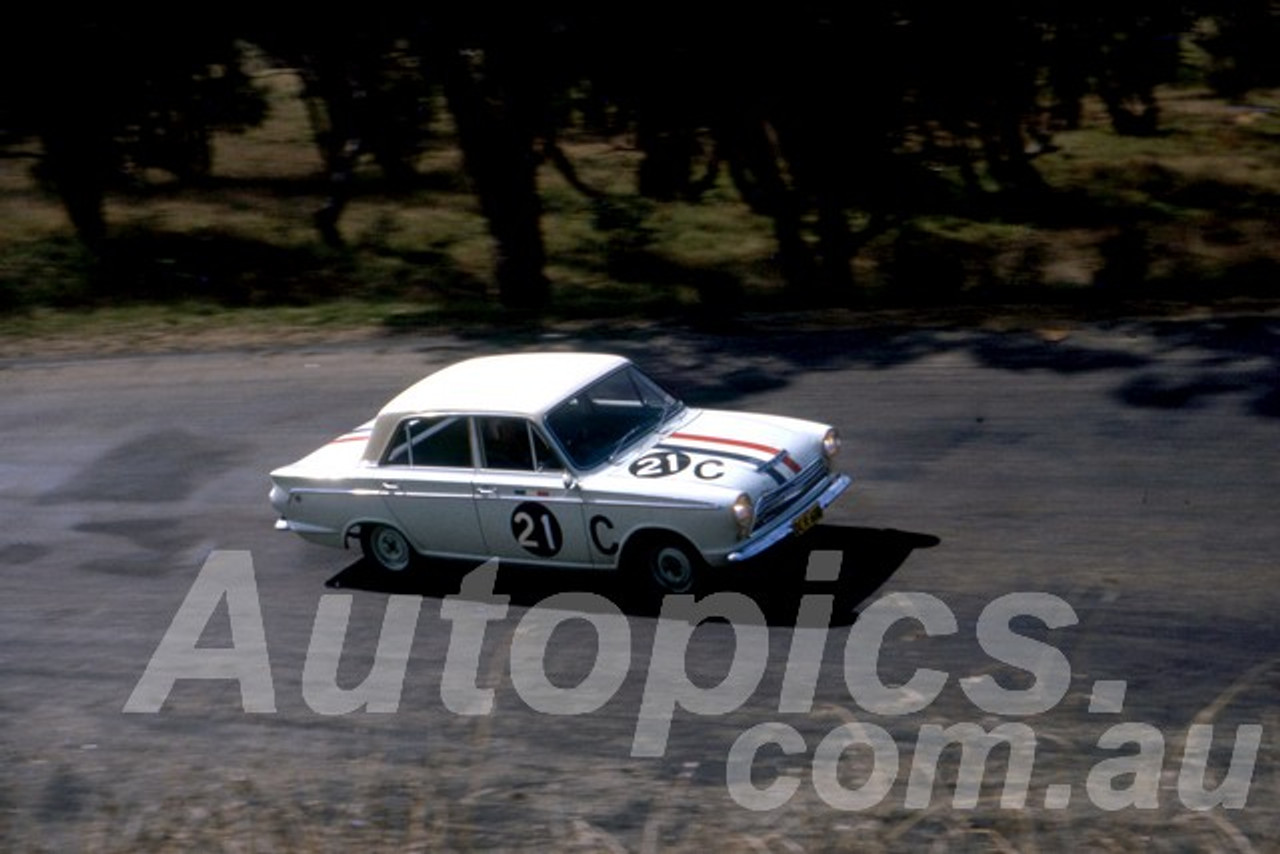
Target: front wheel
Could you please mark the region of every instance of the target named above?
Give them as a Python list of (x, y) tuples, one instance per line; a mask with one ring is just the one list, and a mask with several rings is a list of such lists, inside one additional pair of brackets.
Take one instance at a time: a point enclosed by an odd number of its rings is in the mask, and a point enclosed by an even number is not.
[(396, 528), (379, 524), (362, 526), (361, 535), (361, 546), (365, 557), (380, 569), (389, 572), (401, 572), (411, 567), (414, 557), (414, 552), (406, 537)]
[(705, 564), (700, 554), (685, 541), (672, 535), (653, 535), (636, 544), (634, 570), (641, 574), (651, 587), (661, 593), (682, 594), (692, 592), (705, 573)]

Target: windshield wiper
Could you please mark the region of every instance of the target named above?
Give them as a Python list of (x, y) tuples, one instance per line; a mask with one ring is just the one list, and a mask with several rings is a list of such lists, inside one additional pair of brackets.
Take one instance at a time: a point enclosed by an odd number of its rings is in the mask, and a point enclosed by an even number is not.
[(608, 458), (608, 462), (611, 464), (616, 461), (617, 457), (630, 445), (635, 437), (644, 432), (650, 431), (656, 424), (662, 421), (654, 422), (645, 421), (635, 425), (627, 431), (615, 446)]

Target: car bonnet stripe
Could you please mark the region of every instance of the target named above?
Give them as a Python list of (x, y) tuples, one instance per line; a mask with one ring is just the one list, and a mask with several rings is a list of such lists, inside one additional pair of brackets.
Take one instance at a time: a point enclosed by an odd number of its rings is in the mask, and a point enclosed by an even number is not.
[(794, 472), (798, 473), (802, 467), (784, 451), (774, 447), (758, 443), (743, 440), (679, 432), (670, 434), (671, 438), (734, 446), (763, 452), (775, 456), (781, 454), (783, 463)]
[[(747, 463), (757, 468), (761, 462), (758, 458), (726, 451), (705, 449), (705, 448), (667, 443), (661, 443), (654, 446), (654, 450), (675, 451), (683, 451), (704, 456), (728, 459)], [(787, 478), (771, 466), (762, 471), (779, 484), (784, 483)]]

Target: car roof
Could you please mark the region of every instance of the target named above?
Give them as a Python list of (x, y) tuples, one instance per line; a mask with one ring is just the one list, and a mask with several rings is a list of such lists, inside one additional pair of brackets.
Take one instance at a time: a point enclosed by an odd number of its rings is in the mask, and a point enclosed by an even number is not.
[(379, 416), (435, 412), (502, 413), (539, 417), (565, 398), (599, 378), (629, 363), (625, 357), (605, 354), (574, 352), (532, 352), (472, 358), (453, 364), (424, 378), (395, 397), (380, 411)]

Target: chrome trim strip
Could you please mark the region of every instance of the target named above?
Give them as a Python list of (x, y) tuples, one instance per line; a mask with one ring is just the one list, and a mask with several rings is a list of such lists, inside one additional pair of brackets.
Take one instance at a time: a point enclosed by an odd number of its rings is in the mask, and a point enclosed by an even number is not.
[(333, 495), (374, 496), (386, 494), (386, 490), (381, 490), (369, 488), (345, 488), (299, 487), (294, 487), (287, 489), (287, 494)]
[(282, 531), (287, 531), (302, 534), (336, 535), (338, 531), (334, 529), (316, 525), (281, 518), (276, 521), (274, 526), (275, 530)]
[(623, 507), (633, 507), (682, 510), (689, 509), (714, 509), (721, 506), (713, 502), (698, 501), (674, 502), (614, 499), (594, 499), (588, 498), (585, 502), (586, 507), (606, 506)]

